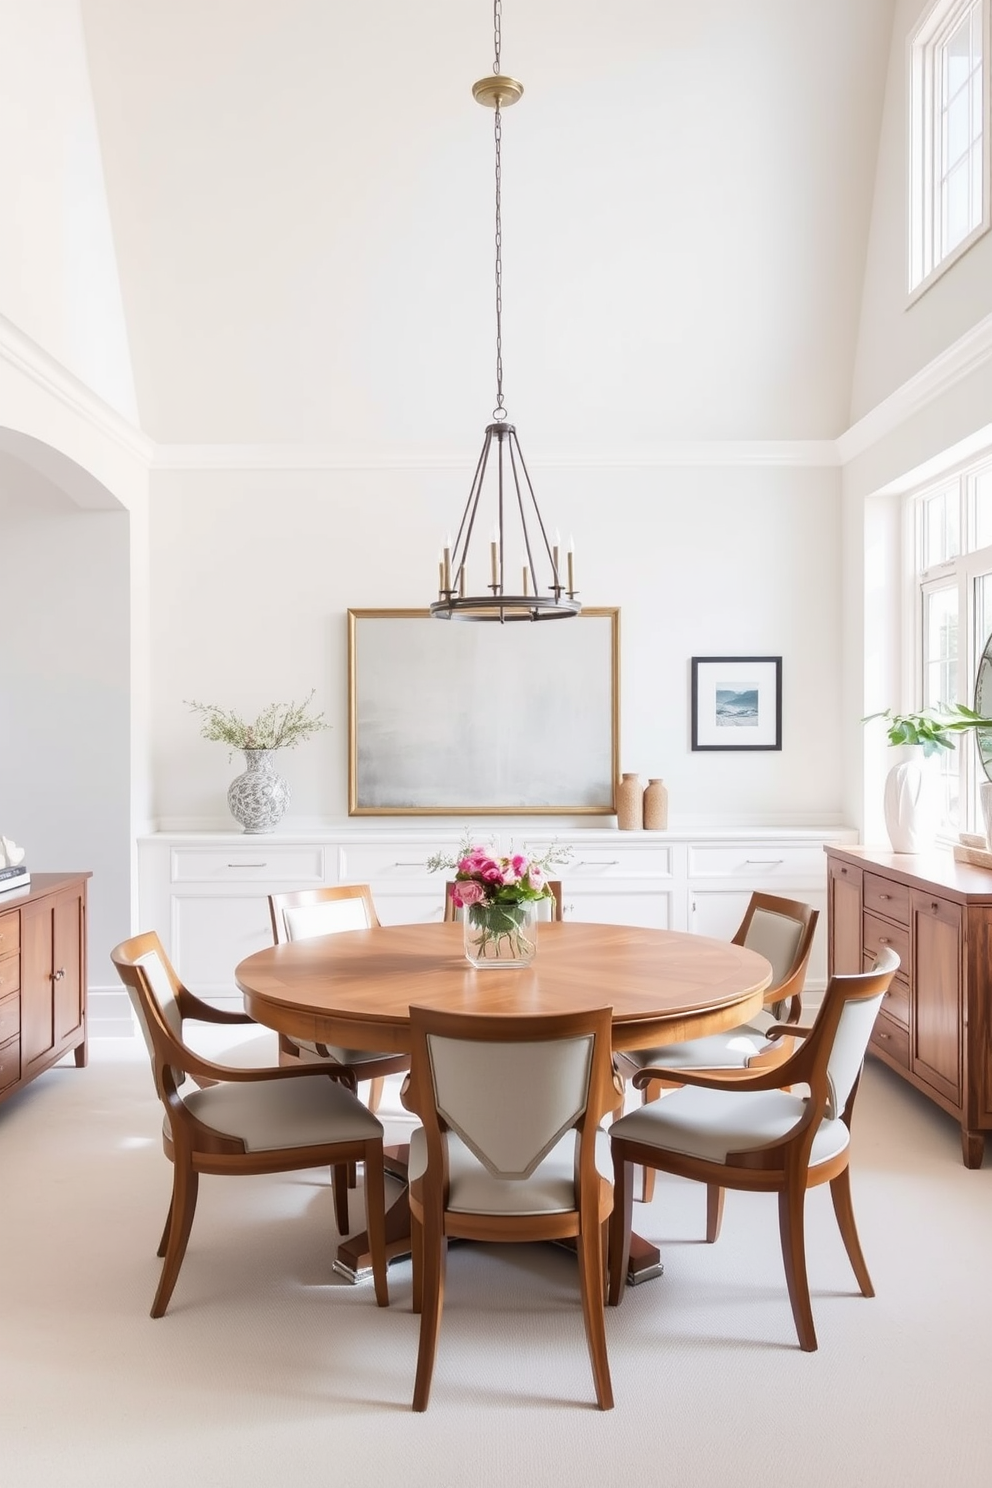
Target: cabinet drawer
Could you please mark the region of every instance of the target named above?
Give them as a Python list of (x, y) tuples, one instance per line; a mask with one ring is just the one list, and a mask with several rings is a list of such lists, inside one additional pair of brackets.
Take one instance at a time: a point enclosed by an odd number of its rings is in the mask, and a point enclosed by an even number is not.
[(0, 914), (0, 957), (4, 957), (17, 954), (20, 946), (20, 916), (18, 912)]
[(877, 1016), (868, 1047), (882, 1053), (902, 1067), (908, 1070), (910, 1066), (910, 1037), (908, 1029), (902, 1026), (881, 1010)]
[(294, 882), (304, 886), (323, 883), (323, 848), (319, 845), (260, 845), (256, 846), (235, 846), (224, 848), (188, 848), (174, 849), (171, 856), (171, 878), (173, 882), (246, 883)]
[(16, 1084), (20, 1077), (20, 1043), (17, 1037), (0, 1047), (0, 1092), (11, 1085)]
[(0, 999), (0, 1046), (12, 1038), (18, 1037), (20, 1030), (20, 999), (18, 995)]
[[(583, 845), (575, 847), (569, 859), (551, 870), (550, 876), (560, 878), (564, 883), (573, 880), (608, 877), (625, 878), (670, 878), (673, 872), (671, 848), (662, 846), (640, 848), (624, 844), (605, 847)], [(551, 844), (531, 844), (534, 851), (540, 854)]]
[(689, 873), (692, 878), (713, 876), (741, 878), (747, 880), (778, 880), (792, 882), (811, 880), (819, 882), (825, 878), (825, 864), (822, 844), (746, 843), (708, 846), (691, 846), (689, 850)]
[(451, 858), (456, 858), (461, 842), (460, 838), (453, 842), (425, 841), (392, 841), (385, 843), (345, 845), (338, 850), (338, 880), (345, 883), (405, 883), (415, 879), (436, 880), (439, 900), (443, 901), (443, 884), (446, 879), (454, 876), (454, 870), (431, 873), (427, 867), (427, 860), (435, 854), (442, 851)]
[(886, 947), (893, 950), (899, 955), (901, 970), (909, 977), (910, 937), (908, 928), (881, 920), (870, 914), (865, 913), (863, 920), (864, 949), (866, 958), (865, 969), (869, 969), (880, 950)]
[[(883, 999), (880, 1011), (909, 1031), (910, 992), (908, 980), (900, 975), (895, 975)], [(873, 958), (865, 956), (865, 970), (870, 970)]]
[(863, 893), (865, 910), (877, 913), (908, 926), (910, 919), (910, 890), (907, 886), (871, 873), (865, 872), (863, 879)]
[(20, 955), (4, 956), (0, 961), (0, 998), (4, 998), (18, 991), (20, 984)]

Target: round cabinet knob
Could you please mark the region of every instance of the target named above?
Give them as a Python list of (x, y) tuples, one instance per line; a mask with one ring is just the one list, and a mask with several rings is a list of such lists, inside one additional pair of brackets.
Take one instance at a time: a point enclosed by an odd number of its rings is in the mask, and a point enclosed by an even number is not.
[(65, 968), (60, 968), (54, 971), (52, 979), (55, 981), (62, 979), (65, 975)]

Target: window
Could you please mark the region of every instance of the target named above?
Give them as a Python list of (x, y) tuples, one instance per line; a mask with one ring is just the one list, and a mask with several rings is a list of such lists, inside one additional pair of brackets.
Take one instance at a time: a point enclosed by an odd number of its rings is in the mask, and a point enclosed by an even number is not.
[[(959, 703), (972, 706), (977, 662), (992, 631), (992, 459), (989, 455), (916, 495), (916, 564), (918, 588), (918, 675), (922, 706)], [(975, 750), (968, 733), (952, 752), (940, 754), (943, 789), (943, 825), (948, 831), (980, 830)]]
[(911, 165), (909, 287), (912, 292), (958, 256), (990, 225), (988, 65), (990, 0), (937, 0), (922, 22), (911, 42)]

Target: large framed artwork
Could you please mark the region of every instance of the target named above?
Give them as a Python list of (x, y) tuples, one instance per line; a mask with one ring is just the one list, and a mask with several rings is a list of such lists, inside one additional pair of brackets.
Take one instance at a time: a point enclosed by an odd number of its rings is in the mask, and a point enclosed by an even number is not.
[(619, 753), (619, 608), (594, 608), (556, 624), (505, 624), (440, 623), (424, 609), (349, 609), (349, 815), (606, 814), (614, 812)]
[(693, 657), (691, 663), (691, 750), (782, 750), (782, 657)]

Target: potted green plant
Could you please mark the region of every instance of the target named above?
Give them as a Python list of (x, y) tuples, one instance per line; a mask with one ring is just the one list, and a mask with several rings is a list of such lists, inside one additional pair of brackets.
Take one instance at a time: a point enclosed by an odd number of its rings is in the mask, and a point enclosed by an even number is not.
[(192, 701), (186, 702), (189, 708), (203, 716), (201, 737), (229, 745), (231, 758), (236, 749), (244, 752), (247, 769), (230, 784), (227, 795), (229, 809), (247, 833), (265, 833), (273, 830), (287, 808), (290, 797), (290, 786), (272, 767), (271, 756), (277, 749), (294, 747), (313, 734), (329, 726), (323, 722), (323, 713), (312, 712), (311, 705), (315, 692), (314, 688), (302, 703), (271, 704), (250, 722), (236, 712)]
[[(886, 778), (883, 803), (886, 826), (893, 849), (896, 853), (915, 853), (930, 845), (937, 830), (939, 810), (935, 789), (928, 789), (928, 773), (910, 760), (904, 759), (891, 768)], [(952, 749), (961, 734), (990, 726), (989, 720), (963, 704), (954, 703), (899, 713), (889, 709), (864, 717), (864, 723), (880, 718), (886, 721), (889, 746), (919, 750), (924, 761)]]

